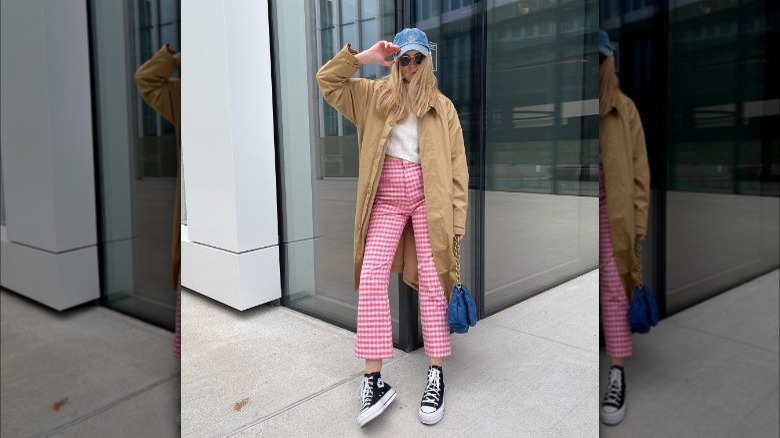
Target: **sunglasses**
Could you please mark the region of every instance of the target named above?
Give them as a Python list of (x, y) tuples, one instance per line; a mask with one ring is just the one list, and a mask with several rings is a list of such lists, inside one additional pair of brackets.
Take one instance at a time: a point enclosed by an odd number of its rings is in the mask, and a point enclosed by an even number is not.
[[(405, 67), (409, 65), (412, 59), (412, 57), (408, 55), (404, 55), (399, 58), (401, 66)], [(421, 53), (418, 53), (414, 55), (414, 60), (417, 65), (421, 64), (422, 61), (425, 56)]]

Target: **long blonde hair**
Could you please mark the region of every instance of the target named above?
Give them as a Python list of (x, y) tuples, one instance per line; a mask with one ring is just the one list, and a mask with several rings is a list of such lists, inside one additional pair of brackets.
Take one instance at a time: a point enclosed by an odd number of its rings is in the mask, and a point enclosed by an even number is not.
[(392, 112), (395, 121), (404, 120), (411, 112), (420, 118), (427, 110), (439, 93), (436, 78), (434, 74), (431, 60), (429, 56), (425, 56), (410, 83), (405, 83), (401, 71), (400, 61), (396, 61), (391, 67), (390, 73), (380, 80), (379, 97), (377, 101), (377, 110), (387, 118)]
[(604, 117), (611, 111), (612, 107), (617, 101), (618, 96), (620, 92), (618, 79), (615, 70), (614, 61), (612, 56), (606, 56), (604, 60), (600, 62), (599, 71), (599, 113), (600, 117)]

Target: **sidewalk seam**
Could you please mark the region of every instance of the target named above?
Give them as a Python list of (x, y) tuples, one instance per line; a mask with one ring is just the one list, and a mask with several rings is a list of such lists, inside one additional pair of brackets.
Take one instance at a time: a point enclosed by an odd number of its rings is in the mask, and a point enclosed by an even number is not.
[[(499, 327), (516, 332), (522, 334), (534, 337), (539, 339), (556, 343), (565, 346), (579, 350), (584, 352), (598, 355), (599, 351), (594, 352), (581, 347), (580, 347), (563, 342), (553, 339), (548, 338), (535, 334), (527, 332), (510, 327), (497, 323), (493, 322), (488, 322), (491, 324), (495, 326)], [(486, 319), (484, 323), (488, 323)]]
[(144, 387), (118, 399), (89, 413), (88, 413), (44, 433), (40, 436), (49, 437), (61, 432), (63, 432), (72, 427), (110, 410), (117, 406), (161, 385), (167, 382), (180, 377), (180, 373), (176, 373), (156, 381)]
[(753, 348), (769, 353), (780, 355), (780, 352), (768, 349), (767, 348), (751, 344), (735, 339), (714, 333), (703, 330), (698, 328), (692, 327), (679, 323), (672, 321), (667, 321), (668, 323), (684, 329), (699, 333), (708, 335), (718, 339), (724, 340), (732, 342), (748, 347)]
[[(317, 397), (341, 386), (363, 375), (363, 373), (361, 372), (337, 382), (327, 387), (300, 400), (281, 408), (274, 412), (244, 425), (227, 433), (225, 436), (231, 436), (235, 435), (270, 419), (287, 411), (296, 407), (301, 404)], [(382, 365), (384, 367), (400, 359), (401, 358), (394, 358), (391, 360), (387, 361)]]

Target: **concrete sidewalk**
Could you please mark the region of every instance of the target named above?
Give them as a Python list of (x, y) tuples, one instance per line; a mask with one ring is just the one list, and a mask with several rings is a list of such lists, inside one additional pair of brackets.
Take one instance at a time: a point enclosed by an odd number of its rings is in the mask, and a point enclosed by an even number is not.
[[(681, 437), (771, 438), (779, 436), (780, 391), (778, 370), (780, 366), (780, 290), (780, 271), (776, 270), (663, 320), (647, 334), (633, 336), (634, 354), (626, 363), (627, 414), (623, 422), (616, 426), (600, 426), (600, 437), (630, 437), (634, 438)], [(610, 359), (602, 349), (600, 364), (601, 391), (605, 390)]]
[(179, 361), (173, 357), (173, 333), (97, 305), (85, 305), (62, 312), (57, 312), (4, 289), (0, 293), (0, 345), (1, 421), (0, 434), (4, 437), (179, 437), (179, 427), (176, 421), (178, 407)]
[(427, 358), (422, 349), (409, 354), (399, 351), (383, 367), (383, 378), (399, 392), (395, 401), (383, 415), (361, 430), (354, 422), (361, 406), (356, 394), (364, 364), (353, 356), (354, 334), (286, 308), (264, 306), (241, 313), (186, 289), (182, 295), (183, 320), (182, 401), (182, 437), (239, 436), (397, 436), (598, 437), (598, 293), (598, 274), (595, 270), (479, 322), (467, 335), (452, 335), (453, 355), (445, 361), (446, 415), (436, 426), (423, 426), (416, 417), (427, 374)]

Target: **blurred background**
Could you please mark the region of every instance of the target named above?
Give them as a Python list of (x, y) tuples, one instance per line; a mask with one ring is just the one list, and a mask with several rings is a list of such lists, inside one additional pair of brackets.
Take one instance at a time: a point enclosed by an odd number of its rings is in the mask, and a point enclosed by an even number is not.
[(651, 171), (651, 199), (649, 228), (643, 256), (645, 278), (658, 297), (663, 315), (670, 315), (780, 266), (780, 85), (780, 11), (776, 0), (683, 1), (679, 0), (600, 1), (600, 24), (615, 44), (620, 89), (635, 102), (643, 122)]
[(60, 433), (84, 436), (116, 436), (109, 425), (136, 424), (137, 436), (177, 436), (179, 362), (172, 355), (177, 293), (171, 279), (171, 242), (177, 167), (175, 128), (142, 101), (134, 81), (134, 71), (165, 43), (180, 48), (180, 2), (172, 0), (78, 0), (48, 1), (2, 0), (2, 122), (0, 182), (0, 247), (2, 251), (2, 436), (41, 436)]
[(137, 68), (166, 42), (175, 48), (180, 47), (180, 9), (177, 1), (161, 0), (68, 2), (56, 8), (40, 8), (40, 4), (9, 1), (2, 2), (8, 12), (3, 49), (3, 70), (2, 215), (3, 287), (59, 311), (96, 299), (106, 306), (167, 329), (173, 330), (176, 298), (170, 282), (171, 222), (175, 192), (177, 165), (175, 128), (141, 100), (133, 76)]

